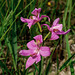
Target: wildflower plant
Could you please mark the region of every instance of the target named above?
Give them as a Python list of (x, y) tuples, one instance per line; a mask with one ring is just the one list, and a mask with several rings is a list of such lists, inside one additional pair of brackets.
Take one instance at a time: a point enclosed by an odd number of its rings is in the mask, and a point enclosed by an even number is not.
[(59, 22), (59, 18), (58, 18), (56, 19), (55, 20), (53, 23), (52, 27), (48, 27), (50, 26), (46, 24), (42, 24), (41, 27), (44, 25), (47, 26), (48, 30), (52, 33), (51, 36), (50, 40), (56, 40), (60, 37), (58, 35), (64, 34), (63, 35), (67, 34), (70, 30), (70, 29), (66, 31), (67, 32), (62, 31), (63, 25), (62, 24), (58, 24)]
[(26, 64), (26, 69), (30, 66), (35, 62), (37, 63), (41, 60), (41, 56), (42, 56), (46, 57), (50, 55), (50, 48), (46, 46), (41, 46), (39, 45), (43, 42), (42, 35), (38, 35), (34, 37), (33, 37), (36, 41), (36, 42), (33, 40), (31, 40), (31, 41), (27, 43), (27, 48), (28, 46), (29, 50), (21, 50), (19, 53), (20, 55), (25, 56), (29, 56), (30, 54), (30, 56), (27, 61)]
[[(34, 26), (34, 24), (39, 22), (45, 17), (47, 17), (50, 22), (50, 18), (49, 17), (45, 15), (41, 15), (41, 18), (40, 16), (41, 8), (37, 8), (39, 9), (35, 8), (32, 12), (32, 14), (35, 16), (30, 16), (30, 18), (29, 19), (21, 17), (22, 18), (20, 18), (22, 22), (27, 23), (29, 24), (27, 25), (29, 28), (30, 29), (33, 24)], [(38, 23), (40, 30), (41, 33), (42, 31), (40, 25)]]
[[(66, 31), (67, 32), (62, 31), (63, 25), (61, 24), (59, 24), (59, 18), (55, 19), (51, 28), (49, 25), (45, 24), (44, 24), (40, 25), (39, 22), (45, 17), (47, 17), (50, 23), (50, 18), (49, 17), (45, 15), (41, 15), (41, 18), (40, 16), (41, 8), (37, 8), (39, 9), (35, 8), (31, 13), (32, 14), (35, 16), (30, 16), (30, 18), (29, 19), (21, 17), (22, 18), (20, 18), (22, 22), (27, 23), (29, 24), (27, 25), (29, 28), (30, 29), (32, 25), (34, 25), (36, 22), (38, 24), (40, 31), (41, 35), (39, 35), (39, 34), (34, 37), (33, 36), (34, 40), (31, 40), (31, 41), (27, 43), (28, 50), (21, 50), (19, 53), (20, 55), (25, 56), (30, 56), (27, 61), (26, 64), (26, 69), (32, 65), (32, 64), (36, 63), (36, 64), (41, 61), (41, 56), (45, 57), (50, 56), (51, 52), (50, 53), (50, 48), (46, 46), (43, 46), (43, 44), (46, 40), (46, 39), (49, 35), (51, 32), (51, 36), (50, 40), (55, 40), (59, 39), (59, 36), (58, 35), (64, 34), (64, 35), (68, 33), (70, 30), (70, 29)], [(43, 37), (42, 32), (42, 26), (43, 26), (43, 25), (48, 27), (46, 28), (50, 31), (49, 32), (46, 36), (47, 37)]]

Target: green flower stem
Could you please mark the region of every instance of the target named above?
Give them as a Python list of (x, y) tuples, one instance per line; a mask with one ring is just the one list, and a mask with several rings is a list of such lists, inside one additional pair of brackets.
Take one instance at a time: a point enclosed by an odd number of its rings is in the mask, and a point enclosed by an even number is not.
[(35, 67), (38, 72), (39, 72), (39, 70), (35, 64), (34, 65)]
[(37, 22), (38, 26), (40, 30), (41, 33), (42, 31), (41, 26), (39, 22)]
[(44, 42), (46, 39), (50, 34), (50, 32), (48, 32), (48, 33), (44, 38)]
[[(43, 61), (43, 57), (41, 55), (41, 61), (39, 63), (39, 71), (38, 75), (41, 75), (42, 73)], [(39, 22), (37, 22), (38, 26), (40, 30), (41, 35), (42, 33), (42, 31), (41, 26)]]

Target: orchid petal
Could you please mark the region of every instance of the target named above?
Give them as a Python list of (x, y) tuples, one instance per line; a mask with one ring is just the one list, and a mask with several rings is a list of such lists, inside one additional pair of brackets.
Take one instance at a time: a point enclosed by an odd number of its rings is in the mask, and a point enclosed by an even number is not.
[(40, 16), (39, 21), (45, 17), (47, 17), (50, 23), (50, 18), (49, 17), (45, 15), (41, 15), (41, 18)]
[(28, 56), (34, 53), (30, 50), (22, 50), (18, 53), (23, 56)]
[(34, 37), (33, 37), (36, 41), (37, 44), (41, 44), (43, 42), (42, 35), (38, 35)]
[(28, 23), (32, 20), (21, 17), (20, 20), (25, 23), (27, 22)]
[(39, 9), (35, 8), (32, 12), (32, 14), (36, 16), (40, 14), (41, 10), (41, 8), (37, 8)]
[(63, 25), (61, 24), (57, 24), (56, 26), (52, 26), (50, 29), (50, 31), (54, 31), (52, 30), (56, 29), (60, 31), (62, 31), (62, 29)]
[(27, 61), (26, 64), (26, 69), (32, 65), (36, 60), (37, 59), (30, 56)]
[(32, 16), (33, 21), (34, 20), (37, 20), (37, 17), (36, 16)]
[(22, 22), (27, 23), (29, 24), (27, 25), (29, 28), (30, 29), (32, 25), (34, 25), (35, 24), (37, 20), (34, 19), (34, 20), (30, 18), (31, 19), (27, 19), (22, 17), (20, 18)]
[(27, 43), (27, 47), (31, 50), (35, 50), (37, 47), (37, 46), (34, 40), (31, 41)]
[(42, 26), (47, 26), (48, 30), (50, 30), (49, 24), (48, 26), (47, 24), (42, 24), (41, 27), (42, 29)]
[(36, 63), (39, 63), (37, 62), (41, 61), (41, 58), (40, 54), (38, 54), (36, 59)]
[(60, 34), (58, 35), (64, 34), (64, 35), (68, 33), (69, 31), (70, 33), (70, 28), (69, 30), (65, 31), (67, 32), (61, 31), (56, 32), (56, 34)]
[(38, 20), (38, 18), (36, 16), (32, 16), (33, 26)]
[(59, 37), (56, 33), (52, 31), (52, 34), (50, 40), (57, 40)]
[(20, 19), (22, 22), (26, 22), (25, 18), (21, 17)]
[(33, 24), (33, 22), (29, 23), (28, 24), (27, 26), (29, 27), (29, 30)]
[(46, 57), (50, 55), (51, 53), (50, 52), (50, 48), (45, 46), (46, 47), (40, 47), (40, 53), (41, 55)]
[(59, 18), (56, 18), (58, 19), (54, 19), (56, 20), (54, 21), (52, 26), (54, 26), (58, 24), (59, 20)]

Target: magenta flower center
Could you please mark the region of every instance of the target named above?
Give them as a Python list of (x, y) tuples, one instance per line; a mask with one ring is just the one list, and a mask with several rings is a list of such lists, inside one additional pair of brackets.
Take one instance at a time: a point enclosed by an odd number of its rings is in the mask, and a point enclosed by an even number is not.
[(41, 44), (40, 43), (40, 40), (38, 40), (34, 43), (37, 45)]
[(36, 54), (38, 53), (35, 53), (29, 56), (33, 57), (36, 57)]
[(37, 10), (37, 15), (35, 16), (38, 16), (38, 12)]
[(30, 56), (34, 58), (38, 55), (36, 54), (39, 54), (40, 50), (41, 49), (37, 48), (33, 51), (35, 52), (31, 55)]
[(32, 15), (31, 17), (30, 15), (30, 19), (33, 19)]
[(34, 54), (39, 54), (40, 49), (38, 48), (34, 51), (36, 53)]
[(60, 31), (57, 29), (53, 29), (54, 32)]
[(40, 40), (39, 41), (38, 39), (37, 44), (40, 44)]

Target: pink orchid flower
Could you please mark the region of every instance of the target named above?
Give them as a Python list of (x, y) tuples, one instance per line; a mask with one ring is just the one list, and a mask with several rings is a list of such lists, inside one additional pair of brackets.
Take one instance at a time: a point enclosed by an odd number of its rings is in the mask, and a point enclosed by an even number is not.
[(62, 24), (58, 24), (59, 22), (59, 18), (55, 19), (55, 21), (53, 23), (52, 27), (48, 27), (50, 26), (46, 24), (42, 24), (41, 27), (44, 25), (47, 26), (48, 30), (52, 33), (50, 40), (56, 40), (60, 37), (58, 35), (64, 34), (64, 35), (68, 33), (70, 30), (70, 29), (66, 31), (67, 32), (62, 31), (63, 25)]
[(44, 19), (42, 18), (47, 17), (50, 22), (50, 18), (49, 17), (45, 15), (41, 15), (41, 18), (40, 16), (41, 8), (37, 8), (39, 9), (35, 8), (32, 12), (32, 14), (35, 16), (30, 16), (30, 18), (29, 19), (21, 17), (22, 18), (20, 18), (22, 22), (27, 23), (29, 24), (27, 25), (29, 28), (30, 29), (32, 25), (33, 25), (38, 22), (42, 20), (40, 19)]
[(41, 56), (42, 56), (46, 57), (50, 55), (50, 48), (45, 46), (41, 46), (40, 48), (40, 44), (43, 42), (42, 35), (38, 35), (33, 38), (37, 41), (36, 42), (33, 40), (27, 43), (27, 48), (28, 46), (29, 50), (21, 50), (19, 53), (20, 55), (25, 56), (30, 56), (27, 61), (26, 64), (26, 69), (32, 65), (32, 64), (36, 62), (37, 63), (41, 60)]

